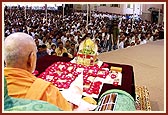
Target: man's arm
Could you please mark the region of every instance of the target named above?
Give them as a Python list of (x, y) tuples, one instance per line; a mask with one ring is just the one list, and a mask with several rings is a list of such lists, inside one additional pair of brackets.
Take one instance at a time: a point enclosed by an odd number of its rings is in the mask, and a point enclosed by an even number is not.
[(76, 106), (71, 103), (70, 103), (64, 98), (59, 90), (56, 86), (52, 85), (50, 85), (47, 89), (45, 93), (43, 94), (42, 99), (42, 100), (46, 101), (55, 105), (61, 109), (65, 111), (72, 111)]

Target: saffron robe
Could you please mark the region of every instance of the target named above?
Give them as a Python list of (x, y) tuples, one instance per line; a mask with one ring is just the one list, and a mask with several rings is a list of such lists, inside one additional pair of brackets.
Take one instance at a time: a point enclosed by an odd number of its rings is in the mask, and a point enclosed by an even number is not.
[(7, 81), (7, 85), (9, 96), (17, 98), (23, 98), (35, 100), (41, 100), (46, 101), (57, 106), (58, 107), (62, 110), (67, 111), (72, 111), (72, 107), (70, 103), (64, 98), (58, 88), (56, 87), (51, 83), (41, 79), (42, 78), (37, 78), (31, 73), (25, 70), (18, 68), (11, 68), (8, 67), (4, 68), (4, 76), (5, 76)]
[(61, 111), (61, 109), (60, 109), (56, 106), (45, 101), (37, 100), (31, 100), (19, 98), (14, 98), (9, 96), (8, 93), (6, 79), (4, 76), (4, 110), (7, 111)]

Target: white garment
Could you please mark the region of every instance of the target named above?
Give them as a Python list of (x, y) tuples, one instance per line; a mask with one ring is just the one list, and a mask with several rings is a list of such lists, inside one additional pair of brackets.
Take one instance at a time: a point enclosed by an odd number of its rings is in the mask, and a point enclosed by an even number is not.
[(105, 35), (104, 31), (102, 34), (102, 37), (106, 36)]
[(43, 45), (44, 43), (43, 44), (42, 40), (38, 39), (39, 43), (39, 45)]
[(120, 49), (124, 48), (124, 43), (125, 42), (121, 41), (118, 46), (119, 50)]
[(34, 32), (31, 32), (32, 37), (34, 38), (35, 34)]
[(107, 40), (109, 40), (110, 36), (109, 32), (107, 35)]
[(144, 40), (139, 43), (141, 44), (146, 44), (147, 42), (145, 39)]
[(67, 37), (63, 36), (62, 35), (61, 40), (63, 43), (64, 45), (67, 40)]
[(47, 48), (47, 51), (48, 55), (51, 55), (52, 50), (51, 50)]
[(76, 36), (75, 35), (74, 39), (77, 43), (78, 42), (78, 38), (80, 37)]
[(135, 36), (133, 36), (132, 39), (132, 41), (136, 42), (135, 41)]
[(149, 41), (153, 41), (153, 37), (152, 35), (149, 39)]

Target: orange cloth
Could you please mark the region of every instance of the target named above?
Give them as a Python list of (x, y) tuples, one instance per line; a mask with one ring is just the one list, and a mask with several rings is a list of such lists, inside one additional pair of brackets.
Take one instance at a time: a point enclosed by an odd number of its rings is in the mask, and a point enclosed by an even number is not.
[[(72, 107), (70, 103), (65, 100), (65, 99), (60, 92), (59, 89), (52, 84), (47, 82), (48, 81), (41, 80), (40, 78), (36, 78), (34, 75), (27, 71), (22, 69), (16, 68), (10, 68), (6, 67), (5, 69), (4, 67), (4, 75), (6, 76), (7, 82), (8, 92), (10, 96), (18, 98), (23, 98), (41, 100), (46, 101), (55, 105), (61, 109), (67, 111), (72, 111)], [(33, 82), (37, 81), (36, 82), (36, 83)], [(34, 85), (35, 84), (37, 85)], [(32, 90), (33, 89), (35, 90)]]

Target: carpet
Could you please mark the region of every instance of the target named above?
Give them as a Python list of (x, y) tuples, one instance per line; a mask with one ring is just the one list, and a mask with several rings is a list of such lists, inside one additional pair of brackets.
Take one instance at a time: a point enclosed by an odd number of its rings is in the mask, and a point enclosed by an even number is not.
[(135, 89), (136, 98), (135, 101), (136, 110), (145, 111), (151, 111), (151, 109), (150, 96), (149, 91), (146, 86), (136, 86)]

